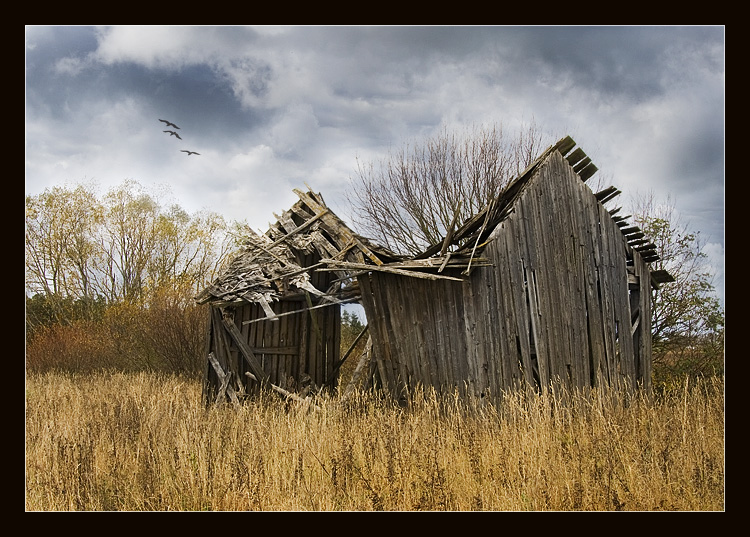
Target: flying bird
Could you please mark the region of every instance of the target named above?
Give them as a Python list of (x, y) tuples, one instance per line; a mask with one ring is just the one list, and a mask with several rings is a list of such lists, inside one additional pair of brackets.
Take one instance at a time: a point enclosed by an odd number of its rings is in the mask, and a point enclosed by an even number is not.
[(172, 127), (176, 129), (180, 129), (177, 125), (166, 120), (160, 119), (159, 120), (159, 121), (165, 123), (167, 127), (168, 126)]
[(166, 130), (162, 132), (169, 133), (171, 134), (169, 135), (173, 135), (175, 136), (179, 139), (181, 139), (181, 138), (178, 133), (177, 133), (173, 131)]
[(184, 152), (188, 154), (189, 157), (192, 154), (199, 155), (201, 154), (196, 152), (185, 150), (181, 150), (181, 152)]

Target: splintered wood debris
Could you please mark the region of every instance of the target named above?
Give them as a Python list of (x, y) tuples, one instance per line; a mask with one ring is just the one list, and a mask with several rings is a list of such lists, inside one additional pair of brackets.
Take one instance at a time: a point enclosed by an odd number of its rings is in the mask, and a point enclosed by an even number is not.
[[(229, 304), (245, 302), (261, 304), (268, 315), (273, 316), (270, 304), (283, 298), (310, 293), (332, 303), (349, 301), (357, 297), (356, 282), (352, 273), (353, 266), (375, 267), (404, 258), (352, 232), (325, 204), (321, 196), (310, 191), (304, 192), (294, 189), (300, 200), (280, 216), (275, 214), (277, 220), (264, 235), (258, 234), (250, 230), (241, 251), (229, 263), (221, 275), (195, 298), (199, 304), (210, 302)], [(336, 271), (338, 278), (328, 289), (319, 289), (313, 283), (315, 269)]]

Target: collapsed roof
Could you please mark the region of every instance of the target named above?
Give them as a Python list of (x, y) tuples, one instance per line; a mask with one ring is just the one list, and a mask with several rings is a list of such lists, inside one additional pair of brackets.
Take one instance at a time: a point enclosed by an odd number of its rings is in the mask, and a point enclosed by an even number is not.
[[(547, 149), (522, 173), (480, 211), (456, 229), (449, 230), (444, 239), (432, 245), (419, 255), (411, 257), (399, 255), (355, 233), (327, 207), (320, 194), (293, 189), (300, 199), (278, 218), (264, 235), (250, 233), (242, 251), (229, 264), (219, 278), (196, 297), (197, 303), (216, 302), (227, 304), (247, 302), (261, 304), (268, 317), (275, 316), (269, 304), (284, 297), (308, 293), (319, 297), (322, 302), (349, 302), (359, 299), (356, 275), (373, 270), (429, 279), (461, 280), (475, 267), (488, 265), (481, 253), (492, 232), (513, 210), (513, 205), (536, 170), (553, 151), (559, 151), (585, 183), (598, 169), (585, 154), (570, 137), (565, 137)], [(648, 264), (659, 259), (655, 246), (636, 225), (627, 224), (627, 216), (618, 216), (619, 207), (609, 212), (628, 243)], [(314, 271), (335, 271), (338, 276), (328, 289), (318, 289), (311, 283), (310, 274)], [(621, 194), (619, 190), (611, 186), (593, 194), (601, 204)], [(658, 289), (659, 284), (675, 280), (665, 270), (651, 272), (652, 285)], [(301, 255), (317, 253), (315, 264), (305, 266), (301, 261)], [(462, 269), (459, 277), (453, 269), (450, 276), (444, 273), (445, 268)]]
[[(311, 191), (305, 192), (294, 189), (300, 200), (281, 215), (265, 234), (259, 235), (250, 230), (241, 252), (233, 258), (220, 276), (196, 297), (197, 303), (218, 302), (225, 304), (248, 302), (261, 304), (269, 317), (274, 315), (269, 304), (285, 297), (309, 293), (329, 302), (346, 302), (357, 298), (356, 281), (350, 267), (373, 265), (378, 266), (404, 258), (355, 233), (327, 207), (321, 195)], [(328, 289), (318, 289), (311, 283), (310, 274), (316, 270), (335, 270), (339, 276)], [(304, 267), (300, 258), (312, 254), (318, 262)], [(346, 268), (330, 268), (333, 263), (346, 265)]]

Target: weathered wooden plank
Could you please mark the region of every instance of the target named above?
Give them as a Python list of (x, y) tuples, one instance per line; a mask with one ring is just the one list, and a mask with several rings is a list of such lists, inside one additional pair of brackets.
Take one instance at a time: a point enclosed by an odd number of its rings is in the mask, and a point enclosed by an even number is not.
[[(326, 377), (332, 376), (334, 364), (338, 361), (340, 355), (341, 339), (341, 308), (337, 307), (329, 310), (329, 340), (329, 349), (326, 364), (325, 373)], [(335, 388), (338, 383), (338, 377), (333, 374), (333, 380), (328, 383), (331, 388)]]
[(453, 300), (454, 306), (453, 313), (452, 346), (452, 353), (455, 358), (457, 367), (456, 370), (459, 393), (465, 396), (467, 387), (466, 383), (469, 377), (468, 348), (468, 343), (465, 337), (465, 332), (463, 325), (466, 315), (464, 308), (463, 297), (463, 283), (459, 284), (444, 282), (444, 285), (451, 286), (453, 293)]
[(567, 155), (566, 159), (570, 165), (570, 166), (574, 166), (586, 157), (585, 152), (578, 146), (568, 157)]
[(555, 177), (554, 188), (548, 189), (552, 200), (556, 217), (556, 229), (550, 232), (550, 240), (547, 241), (548, 247), (552, 250), (551, 255), (555, 261), (551, 269), (552, 277), (557, 303), (564, 306), (554, 311), (555, 323), (559, 326), (561, 374), (568, 388), (572, 388), (577, 380), (578, 371), (575, 351), (575, 299), (573, 295), (574, 286), (573, 277), (574, 233), (570, 217), (572, 211), (577, 208), (570, 198), (570, 193), (566, 187), (570, 184), (567, 178), (571, 168), (562, 166), (552, 154), (548, 160), (546, 172)]
[[(329, 235), (341, 241), (340, 248), (342, 248), (351, 242), (356, 243), (360, 250), (377, 265), (381, 265), (382, 261), (368, 248), (336, 217), (329, 213), (321, 215), (321, 220), (329, 230)], [(311, 209), (317, 214), (321, 213), (328, 209), (317, 200), (310, 193), (306, 193), (294, 188), (294, 191), (307, 205)]]
[(573, 351), (579, 367), (579, 386), (591, 386), (591, 374), (589, 341), (587, 325), (586, 300), (586, 289), (585, 276), (586, 266), (590, 261), (590, 256), (586, 247), (588, 229), (582, 213), (581, 206), (589, 200), (590, 188), (571, 178), (569, 185), (572, 191), (573, 208), (571, 206), (571, 214), (575, 231), (574, 247), (575, 251), (575, 260), (574, 275), (576, 304), (575, 308), (576, 346)]
[(393, 317), (391, 313), (390, 303), (388, 299), (387, 292), (389, 285), (386, 277), (380, 276), (373, 279), (373, 293), (376, 294), (381, 305), (381, 317), (382, 331), (386, 336), (388, 343), (387, 351), (383, 355), (378, 357), (378, 363), (381, 373), (381, 378), (387, 391), (395, 398), (398, 396), (397, 386), (394, 369), (394, 362), (398, 359), (399, 351), (399, 343), (392, 327), (392, 323)]
[(599, 219), (598, 203), (590, 189), (586, 187), (581, 190), (582, 209), (580, 213), (582, 219), (584, 264), (583, 283), (585, 293), (584, 304), (586, 315), (586, 334), (589, 350), (587, 357), (589, 364), (589, 369), (593, 384), (597, 386), (606, 381), (607, 374), (603, 343), (603, 328), (601, 322), (602, 318), (598, 272), (601, 263), (598, 237)]
[(516, 319), (515, 331), (518, 344), (519, 359), (524, 379), (528, 386), (533, 386), (537, 383), (534, 378), (535, 365), (532, 359), (532, 341), (531, 322), (523, 266), (525, 253), (521, 247), (522, 243), (521, 232), (524, 223), (517, 221), (523, 216), (520, 212), (517, 217), (508, 219), (505, 224), (505, 245), (507, 253), (508, 276), (510, 283), (511, 313)]
[[(431, 318), (426, 315), (425, 309), (420, 307), (422, 314), (418, 314), (412, 306), (411, 312), (413, 331), (415, 337), (416, 355), (412, 370), (416, 382), (410, 387), (415, 388), (417, 383), (421, 383), (425, 386), (435, 386), (437, 382), (436, 360), (434, 353), (434, 326)], [(405, 298), (404, 305), (420, 304), (424, 297), (415, 286), (404, 286)]]
[(646, 264), (642, 262), (635, 262), (636, 274), (639, 278), (641, 283), (638, 294), (639, 310), (642, 320), (641, 325), (640, 336), (638, 340), (639, 345), (640, 365), (640, 379), (647, 394), (651, 394), (652, 354), (651, 311), (651, 295), (649, 281), (649, 270)]
[(547, 389), (547, 384), (560, 375), (559, 366), (559, 343), (560, 339), (557, 334), (557, 326), (552, 315), (559, 303), (555, 302), (551, 294), (554, 291), (550, 281), (550, 269), (553, 262), (545, 245), (549, 230), (554, 228), (551, 209), (547, 202), (544, 188), (538, 189), (534, 188), (524, 198), (529, 207), (529, 219), (531, 234), (527, 237), (530, 241), (528, 246), (529, 250), (533, 249), (538, 259), (537, 267), (527, 272), (527, 280), (529, 284), (530, 300), (534, 302), (537, 309), (538, 330), (539, 340), (547, 352), (543, 355), (539, 355), (540, 361), (540, 371), (543, 362), (548, 378), (542, 389)]
[(474, 397), (480, 397), (486, 387), (480, 368), (482, 353), (477, 334), (477, 312), (474, 304), (475, 300), (474, 291), (476, 285), (479, 288), (480, 277), (470, 279), (462, 284), (463, 288), (462, 296), (464, 312), (464, 319), (463, 326), (465, 334), (464, 335), (466, 341), (467, 375), (467, 389), (469, 394)]
[[(303, 398), (298, 395), (288, 391), (270, 382), (269, 388), (284, 396), (286, 398), (292, 399), (298, 402), (308, 404), (317, 410), (320, 410), (320, 407), (312, 403), (311, 402), (309, 397)], [(251, 372), (247, 372), (244, 374), (251, 379), (257, 381), (258, 379)]]
[(309, 312), (305, 310), (304, 312), (298, 312), (299, 317), (298, 321), (299, 323), (299, 334), (298, 338), (299, 344), (299, 359), (296, 377), (298, 383), (308, 371), (310, 350), (309, 342), (310, 322), (310, 317)]
[[(422, 350), (418, 348), (417, 337), (415, 331), (408, 328), (413, 322), (415, 316), (414, 301), (407, 302), (408, 298), (407, 288), (411, 286), (400, 285), (390, 287), (389, 298), (400, 305), (401, 312), (393, 327), (394, 331), (398, 333), (400, 340), (405, 343), (396, 359), (397, 363), (397, 382), (400, 390), (411, 390), (415, 385), (412, 380), (413, 372), (417, 366), (419, 354)], [(423, 285), (430, 285), (426, 280), (416, 280)], [(411, 288), (412, 294), (421, 292), (420, 290)]]
[(631, 227), (626, 227), (621, 229), (621, 233), (625, 236), (631, 235), (639, 232), (642, 230), (637, 226), (629, 226)]
[(601, 203), (603, 203), (621, 192), (614, 186), (610, 186), (594, 194), (597, 200)]
[(591, 158), (586, 156), (586, 157), (582, 159), (578, 162), (573, 165), (573, 169), (574, 173), (578, 174), (579, 172), (591, 163)]
[(513, 270), (519, 262), (520, 253), (519, 246), (514, 240), (511, 232), (513, 226), (510, 224), (505, 228), (507, 232), (502, 241), (505, 258), (503, 270), (498, 273), (498, 304), (502, 312), (500, 319), (503, 335), (501, 342), (501, 351), (503, 355), (502, 367), (503, 371), (503, 389), (513, 389), (519, 386), (522, 376), (522, 369), (519, 361), (523, 358), (518, 354), (523, 351), (519, 348), (521, 336), (528, 339), (528, 328), (520, 332), (518, 326), (519, 317), (515, 309), (514, 296), (516, 290), (514, 286), (518, 283), (523, 291), (522, 275), (519, 282), (514, 282), (511, 276)]
[[(483, 283), (476, 295), (477, 299), (475, 309), (481, 313), (483, 317), (477, 317), (477, 331), (481, 344), (484, 356), (480, 365), (482, 369), (487, 391), (495, 396), (499, 396), (502, 390), (502, 379), (500, 341), (494, 336), (497, 332), (499, 309), (496, 305), (497, 298), (497, 274), (493, 271), (482, 271), (481, 274), (485, 276)], [(502, 261), (494, 247), (491, 251), (495, 260)]]
[(598, 167), (592, 163), (590, 163), (576, 173), (580, 174), (579, 175), (580, 179), (584, 182), (586, 181), (598, 171)]
[(580, 211), (579, 188), (581, 184), (574, 172), (559, 156), (554, 155), (549, 158), (550, 171), (557, 179), (555, 183), (559, 191), (561, 226), (557, 231), (558, 235), (551, 240), (558, 243), (557, 250), (561, 253), (563, 270), (558, 270), (562, 296), (567, 314), (561, 315), (561, 322), (565, 323), (566, 349), (566, 362), (572, 386), (584, 386), (586, 366), (583, 353), (584, 349), (582, 331), (585, 321), (582, 314), (581, 295), (581, 285), (579, 279), (579, 246), (581, 230), (577, 217)]
[(536, 247), (536, 234), (535, 230), (538, 226), (533, 200), (534, 193), (527, 190), (526, 195), (517, 201), (516, 217), (521, 219), (523, 225), (519, 227), (519, 233), (517, 241), (522, 253), (522, 271), (529, 310), (530, 326), (530, 342), (533, 338), (537, 359), (537, 367), (542, 388), (549, 384), (549, 352), (545, 321), (540, 311), (538, 296), (536, 289), (536, 280), (535, 271), (541, 262), (538, 257), (539, 253)]
[(382, 264), (378, 266), (356, 263), (346, 262), (334, 260), (323, 260), (321, 261), (328, 264), (332, 267), (383, 272), (388, 273), (417, 278), (432, 280), (439, 280), (441, 279), (457, 281), (463, 281), (462, 278), (458, 278), (444, 275), (425, 273), (414, 271), (392, 268), (390, 266)]
[(316, 230), (309, 234), (318, 252), (322, 258), (329, 258), (327, 257), (336, 258), (340, 253), (340, 249), (334, 246), (320, 231)]
[(250, 367), (250, 369), (257, 379), (260, 379), (261, 385), (269, 381), (269, 376), (263, 369), (260, 362), (258, 360), (247, 343), (243, 340), (242, 335), (237, 327), (232, 320), (227, 318), (222, 313), (222, 322), (229, 334), (232, 338)]
[(575, 147), (576, 143), (570, 136), (566, 136), (555, 144), (551, 149), (557, 150), (564, 156), (571, 150)]
[(576, 280), (577, 312), (576, 321), (578, 328), (578, 346), (575, 352), (578, 357), (581, 370), (580, 374), (582, 386), (591, 386), (592, 372), (590, 340), (588, 325), (588, 303), (587, 271), (592, 262), (590, 254), (590, 230), (584, 206), (592, 201), (590, 189), (576, 181), (573, 186), (575, 193), (576, 202), (579, 206), (579, 210), (572, 211), (576, 228)]
[(208, 354), (208, 360), (216, 373), (217, 377), (219, 380), (219, 385), (216, 396), (215, 403), (216, 405), (222, 402), (227, 395), (235, 406), (240, 406), (240, 402), (234, 389), (231, 384), (231, 372), (225, 372), (215, 357), (213, 352)]

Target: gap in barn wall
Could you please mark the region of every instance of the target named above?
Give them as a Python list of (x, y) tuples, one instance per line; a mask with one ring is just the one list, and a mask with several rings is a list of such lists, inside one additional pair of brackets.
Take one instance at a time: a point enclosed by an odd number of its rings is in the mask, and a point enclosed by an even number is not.
[(366, 315), (364, 309), (362, 305), (358, 303), (351, 303), (342, 305), (342, 315), (344, 311), (349, 312), (350, 315), (353, 314), (357, 316), (364, 326), (367, 324), (367, 320)]

